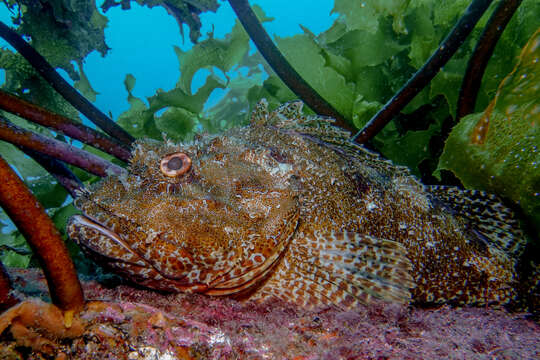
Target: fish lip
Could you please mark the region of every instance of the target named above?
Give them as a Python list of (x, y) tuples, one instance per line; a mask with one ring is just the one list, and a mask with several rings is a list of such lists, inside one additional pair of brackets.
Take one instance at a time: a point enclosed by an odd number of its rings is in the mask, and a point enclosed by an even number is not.
[[(134, 255), (138, 259), (145, 263), (147, 267), (154, 270), (166, 279), (175, 283), (175, 286), (179, 286), (184, 288), (188, 291), (191, 287), (195, 289), (205, 285), (201, 283), (190, 283), (187, 279), (187, 274), (179, 277), (172, 277), (163, 273), (150, 262), (128, 245), (122, 237), (121, 235), (113, 231), (91, 216), (82, 211), (81, 210), (82, 215), (74, 215), (71, 221), (76, 221), (80, 224), (91, 227), (102, 234), (106, 236), (127, 251)], [(92, 247), (85, 244), (82, 245), (93, 251)], [(107, 255), (99, 254), (103, 257)], [(206, 289), (205, 287), (201, 292)]]
[[(83, 212), (82, 211), (82, 215), (74, 215), (72, 221), (76, 221), (80, 224), (91, 227), (102, 234), (106, 236), (117, 244), (136, 256), (146, 262), (142, 257), (138, 254), (122, 239), (121, 235), (115, 232), (110, 229), (93, 217)], [(85, 244), (86, 248), (88, 246)]]
[(78, 216), (82, 217), (87, 218), (96, 224), (110, 232), (118, 236), (121, 236), (117, 233), (116, 233), (106, 226), (96, 218), (88, 214), (83, 211), (81, 211), (82, 213), (83, 214)]

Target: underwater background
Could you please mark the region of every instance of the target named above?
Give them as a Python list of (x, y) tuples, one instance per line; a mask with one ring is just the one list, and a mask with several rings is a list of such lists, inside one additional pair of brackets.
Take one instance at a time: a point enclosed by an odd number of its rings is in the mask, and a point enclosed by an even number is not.
[[(226, 0), (101, 0), (97, 1), (57, 0), (4, 0), (0, 5), (0, 20), (16, 31), (48, 60), (69, 83), (134, 137), (188, 141), (198, 133), (217, 133), (249, 123), (249, 115), (261, 98), (267, 99), (271, 111), (281, 104), (298, 98), (260, 55)], [(445, 304), (435, 308), (376, 303), (346, 311), (327, 308), (310, 310), (279, 302), (258, 304), (192, 294), (165, 294), (126, 285), (85, 258), (73, 242), (66, 240), (87, 299), (105, 300), (85, 314), (96, 325), (84, 339), (72, 341), (91, 357), (93, 349), (120, 356), (145, 354), (150, 358), (234, 358), (238, 353), (246, 358), (349, 359), (453, 358), (457, 359), (538, 358), (540, 351), (540, 328), (529, 313), (490, 307), (451, 307)], [(539, 319), (540, 249), (540, 0), (523, 0), (510, 20), (489, 59), (473, 109), (460, 117), (459, 97), (468, 65), (478, 56), (474, 51), (491, 16), (504, 1), (493, 1), (468, 38), (431, 81), (367, 146), (397, 164), (406, 166), (425, 184), (450, 185), (493, 192), (518, 213), (530, 242), (520, 265), (528, 298), (515, 306), (517, 311), (536, 309), (535, 320)], [(472, 3), (481, 1), (396, 0), (258, 1), (248, 1), (279, 50), (306, 81), (334, 107), (351, 129), (362, 129), (418, 70), (423, 66)], [(8, 44), (0, 40), (0, 89), (89, 126), (96, 127), (65, 100)], [(37, 197), (64, 237), (67, 220), (76, 212), (71, 196), (47, 171), (13, 145), (0, 140), (0, 153)], [(0, 261), (8, 268), (17, 292), (50, 301), (47, 283), (24, 237), (0, 210)], [(0, 116), (21, 128), (71, 144), (124, 167), (125, 163), (92, 147), (25, 120), (1, 109)], [(101, 178), (69, 165), (69, 169), (87, 186)], [(11, 335), (2, 334), (0, 345), (13, 343)], [(306, 105), (305, 114), (314, 114)]]

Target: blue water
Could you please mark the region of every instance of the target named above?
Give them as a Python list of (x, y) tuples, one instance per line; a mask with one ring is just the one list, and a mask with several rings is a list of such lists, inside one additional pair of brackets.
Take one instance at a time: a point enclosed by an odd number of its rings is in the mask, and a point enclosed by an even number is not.
[[(176, 22), (162, 7), (149, 8), (140, 6), (135, 2), (131, 2), (131, 10), (125, 11), (116, 6), (105, 13), (109, 20), (108, 26), (105, 32), (107, 44), (111, 49), (105, 58), (95, 51), (88, 56), (84, 65), (85, 72), (98, 96), (95, 103), (105, 113), (111, 112), (114, 118), (129, 108), (124, 82), (126, 74), (130, 73), (134, 75), (137, 81), (133, 92), (136, 97), (145, 98), (153, 95), (157, 89), (170, 90), (174, 87), (179, 77), (179, 67), (177, 58), (173, 50), (174, 44), (185, 51), (193, 46), (189, 39), (189, 30), (185, 24), (183, 40)], [(298, 24), (306, 26), (316, 33), (326, 30), (332, 23), (336, 16), (330, 14), (334, 1), (312, 0), (258, 0), (249, 3), (260, 5), (267, 15), (276, 19), (263, 25), (270, 35), (289, 36), (302, 32)], [(213, 30), (215, 38), (223, 38), (233, 27), (236, 15), (226, 1), (221, 1), (217, 13), (206, 13), (201, 16), (203, 26), (201, 33), (205, 39), (207, 33)], [(208, 72), (199, 71), (192, 84), (193, 91), (203, 84)], [(6, 23), (11, 24), (9, 12), (4, 5), (0, 5), (0, 19)], [(217, 101), (221, 93), (217, 90), (210, 101)], [(6, 46), (4, 42), (0, 42), (0, 46)], [(61, 71), (65, 79), (68, 76)], [(98, 1), (97, 6), (101, 5), (102, 1)]]

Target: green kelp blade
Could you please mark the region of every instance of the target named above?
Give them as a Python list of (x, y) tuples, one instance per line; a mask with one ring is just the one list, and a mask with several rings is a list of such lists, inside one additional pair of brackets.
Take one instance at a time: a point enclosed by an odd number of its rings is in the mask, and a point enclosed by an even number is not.
[(540, 232), (540, 58), (540, 28), (530, 39), (521, 52), (518, 63), (512, 72), (502, 81), (494, 98), (484, 112), (470, 115), (462, 119), (458, 125), (454, 127), (447, 141), (437, 169), (451, 170), (463, 183), (468, 188), (480, 189), (495, 193), (514, 201), (519, 205), (534, 227)]

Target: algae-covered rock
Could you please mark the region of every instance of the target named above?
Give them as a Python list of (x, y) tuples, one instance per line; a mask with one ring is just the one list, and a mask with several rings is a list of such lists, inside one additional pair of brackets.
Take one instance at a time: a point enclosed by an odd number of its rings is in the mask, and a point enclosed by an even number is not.
[(470, 115), (462, 119), (458, 125), (454, 127), (447, 141), (439, 163), (439, 169), (451, 169), (467, 188), (483, 189), (500, 195), (517, 203), (536, 229), (540, 231), (540, 65), (540, 28), (531, 38), (521, 52), (518, 63), (512, 72), (502, 81), (494, 98), (484, 112)]

